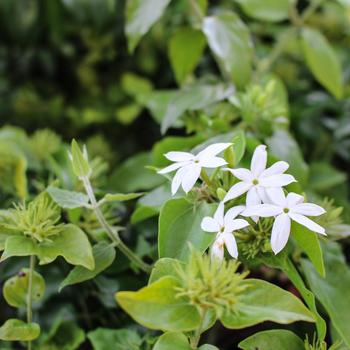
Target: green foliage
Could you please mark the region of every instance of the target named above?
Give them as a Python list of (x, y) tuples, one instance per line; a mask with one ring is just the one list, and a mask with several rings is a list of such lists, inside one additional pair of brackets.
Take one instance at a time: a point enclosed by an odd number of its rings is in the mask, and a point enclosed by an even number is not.
[(175, 348), (179, 350), (191, 350), (192, 348), (189, 343), (187, 338), (184, 334), (180, 333), (164, 333), (158, 340), (153, 349), (156, 350), (170, 350)]
[(55, 203), (56, 203), (62, 208), (69, 209), (73, 209), (81, 207), (87, 207), (89, 204), (89, 200), (88, 196), (82, 193), (75, 192), (64, 190), (54, 187), (50, 186), (47, 190), (47, 191)]
[(32, 323), (28, 324), (20, 320), (16, 319), (8, 319), (0, 328), (0, 340), (11, 341), (30, 341), (35, 339), (39, 336), (40, 332), (40, 328), (38, 324)]

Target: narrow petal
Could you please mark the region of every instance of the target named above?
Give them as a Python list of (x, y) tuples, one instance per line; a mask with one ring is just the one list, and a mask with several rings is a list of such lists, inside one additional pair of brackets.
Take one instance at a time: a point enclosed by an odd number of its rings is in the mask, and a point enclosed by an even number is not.
[(234, 234), (224, 234), (223, 237), (226, 247), (229, 253), (233, 258), (237, 259), (238, 255), (238, 251), (236, 241), (234, 236), (232, 235)]
[(181, 184), (182, 180), (186, 173), (186, 167), (181, 167), (176, 173), (172, 181), (171, 187), (172, 195), (176, 195), (175, 194), (178, 190)]
[(230, 200), (238, 197), (249, 190), (253, 185), (250, 183), (242, 182), (240, 182), (232, 186), (226, 195), (224, 199), (224, 202), (226, 202)]
[(220, 228), (220, 226), (216, 220), (210, 217), (204, 217), (202, 220), (201, 225), (201, 229), (206, 232), (219, 232)]
[(236, 219), (229, 222), (228, 221), (227, 225), (225, 225), (225, 232), (228, 233), (232, 233), (232, 232), (246, 227), (250, 225), (249, 224), (246, 220), (242, 219)]
[(217, 143), (210, 145), (203, 150), (197, 154), (197, 158), (201, 160), (204, 158), (209, 157), (213, 157), (215, 156), (226, 149), (233, 144), (231, 143)]
[(274, 253), (277, 254), (284, 248), (288, 241), (288, 239), (290, 234), (291, 222), (289, 216), (286, 214), (282, 214), (277, 216), (274, 222), (272, 230), (271, 239), (271, 247)]
[[(225, 225), (224, 224), (224, 203), (222, 202), (220, 202), (217, 209), (216, 210), (214, 216), (214, 220), (221, 226)], [(217, 231), (219, 231), (218, 229)]]
[(266, 147), (265, 145), (261, 145), (257, 147), (256, 146), (251, 162), (251, 170), (254, 176), (255, 177), (259, 177), (260, 174), (264, 171), (266, 167), (267, 157)]
[(208, 158), (203, 158), (199, 160), (199, 164), (201, 167), (210, 168), (215, 168), (223, 166), (227, 164), (227, 163), (223, 158), (217, 157), (206, 157)]
[(298, 204), (302, 203), (304, 201), (304, 197), (300, 195), (293, 192), (289, 192), (287, 196), (287, 204), (288, 208), (291, 208)]
[(191, 164), (181, 169), (186, 169), (186, 172), (182, 178), (181, 182), (183, 190), (187, 193), (192, 189), (199, 177), (200, 176), (201, 168), (199, 165), (195, 164)]
[(288, 207), (288, 206), (285, 194), (284, 193), (283, 188), (279, 187), (272, 187), (268, 188), (265, 188), (265, 190), (269, 198), (272, 203), (283, 207)]
[(270, 204), (261, 204), (259, 205), (253, 206), (245, 209), (241, 214), (242, 215), (248, 217), (253, 216), (266, 217), (270, 217), (278, 215), (282, 213), (284, 209), (279, 206), (274, 205)]
[(256, 188), (257, 187), (253, 187), (247, 192), (246, 201), (246, 206), (248, 207), (257, 205), (261, 203), (261, 199)]
[(306, 227), (310, 230), (318, 233), (326, 236), (325, 229), (313, 221), (303, 215), (298, 214), (291, 212), (287, 215), (289, 215), (291, 219)]
[(224, 243), (223, 239), (219, 236), (220, 237), (216, 239), (212, 245), (210, 250), (211, 254), (211, 259), (214, 260), (218, 259), (216, 260), (222, 261), (224, 257)]
[(287, 162), (283, 161), (279, 161), (275, 163), (262, 172), (260, 176), (262, 177), (266, 177), (274, 175), (282, 174), (283, 173), (289, 168), (289, 164)]
[(286, 186), (293, 182), (296, 182), (295, 178), (291, 175), (287, 174), (281, 174), (277, 175), (274, 175), (266, 177), (260, 177), (259, 180), (259, 184), (264, 187), (279, 187)]
[(323, 214), (326, 212), (321, 206), (311, 203), (303, 203), (295, 205), (291, 208), (290, 208), (292, 212), (308, 216), (318, 216)]
[(262, 203), (271, 204), (271, 201), (266, 192), (266, 189), (262, 187), (258, 186), (256, 186), (257, 191), (260, 198), (262, 202)]
[(251, 171), (247, 169), (243, 168), (233, 169), (227, 168), (223, 170), (225, 170), (230, 171), (232, 175), (233, 175), (237, 178), (242, 181), (248, 182), (252, 182), (254, 178), (254, 177)]
[(229, 209), (225, 215), (224, 218), (224, 226), (228, 225), (226, 224), (234, 220), (237, 216), (238, 215), (245, 209), (245, 206), (243, 205), (239, 205), (241, 206), (236, 206)]
[(179, 162), (177, 163), (175, 163), (168, 166), (158, 171), (158, 174), (165, 174), (173, 171), (178, 169), (183, 166), (183, 163)]
[(172, 161), (177, 162), (189, 161), (194, 159), (194, 155), (188, 152), (173, 151), (165, 154), (164, 155), (166, 158)]

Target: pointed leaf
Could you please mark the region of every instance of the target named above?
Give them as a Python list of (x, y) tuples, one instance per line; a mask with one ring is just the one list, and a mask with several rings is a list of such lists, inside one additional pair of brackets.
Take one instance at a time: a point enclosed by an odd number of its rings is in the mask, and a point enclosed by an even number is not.
[(138, 198), (144, 194), (142, 193), (129, 193), (123, 194), (125, 193), (121, 193), (109, 194), (109, 193), (105, 195), (101, 201), (104, 202), (122, 201), (126, 201)]
[(47, 188), (47, 192), (49, 193), (51, 197), (60, 207), (68, 209), (72, 209), (82, 207), (87, 207), (89, 204), (89, 198), (86, 194), (78, 192), (69, 191), (50, 186), (50, 187)]
[(9, 341), (30, 341), (36, 339), (40, 334), (40, 326), (35, 323), (30, 323), (28, 324), (23, 321), (16, 319), (8, 319), (0, 328), (0, 340)]
[(80, 178), (85, 176), (89, 176), (91, 173), (91, 169), (88, 161), (87, 152), (85, 147), (84, 145), (83, 153), (81, 150), (77, 142), (73, 139), (71, 145), (71, 161), (73, 170), (76, 176)]
[(116, 298), (119, 305), (137, 322), (146, 327), (159, 330), (176, 332), (181, 331), (188, 331), (198, 328), (200, 321), (200, 317), (196, 308), (188, 304), (185, 300), (177, 297), (176, 288), (180, 286), (175, 278), (166, 276), (148, 286), (143, 288), (136, 292), (120, 292), (116, 293)]
[(153, 348), (153, 350), (175, 350), (173, 349), (180, 350), (192, 350), (192, 348), (189, 344), (188, 339), (183, 333), (174, 333), (168, 332), (159, 337)]

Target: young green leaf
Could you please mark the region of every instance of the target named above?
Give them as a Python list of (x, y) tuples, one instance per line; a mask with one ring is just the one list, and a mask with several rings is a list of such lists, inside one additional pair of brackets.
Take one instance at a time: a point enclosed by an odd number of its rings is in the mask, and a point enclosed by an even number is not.
[(277, 22), (282, 21), (288, 18), (289, 8), (291, 0), (263, 0), (265, 1), (257, 0), (236, 0), (242, 8), (245, 13), (249, 16), (256, 19), (264, 21), (273, 22)]
[(299, 299), (292, 294), (266, 281), (254, 279), (247, 279), (241, 283), (246, 284), (248, 288), (241, 296), (235, 313), (227, 313), (222, 316), (221, 320), (224, 326), (231, 329), (241, 329), (247, 327), (266, 321), (272, 321), (277, 323), (286, 324), (299, 321), (315, 322), (313, 315), (304, 305)]
[(0, 328), (0, 340), (9, 341), (30, 341), (36, 339), (40, 334), (40, 326), (35, 323), (25, 323), (24, 321), (16, 319), (8, 319)]
[(127, 194), (122, 193), (108, 194), (110, 193), (106, 194), (100, 202), (107, 202), (122, 201), (126, 201), (138, 198), (144, 194), (142, 193), (125, 193)]
[(1, 257), (1, 261), (13, 256), (22, 256), (37, 255), (41, 264), (48, 264), (55, 260), (58, 256), (62, 256), (67, 262), (76, 265), (80, 265), (92, 270), (94, 269), (94, 260), (90, 243), (84, 232), (78, 227), (69, 223), (63, 227), (59, 235), (53, 236), (49, 241), (37, 242), (28, 237), (21, 235), (17, 235), (7, 238), (5, 245), (5, 249)]
[(282, 329), (276, 330), (270, 330), (259, 332), (247, 338), (239, 343), (240, 349), (247, 350), (255, 349), (264, 350), (287, 350), (300, 350), (304, 349), (304, 343), (297, 335), (290, 331)]
[(91, 175), (91, 168), (89, 164), (87, 152), (85, 145), (82, 152), (77, 142), (73, 139), (71, 145), (71, 151), (70, 155), (71, 159), (72, 167), (75, 174), (78, 178), (87, 177)]
[[(3, 289), (3, 295), (7, 303), (12, 306), (17, 308), (26, 307), (27, 303), (28, 290), (29, 272), (29, 268), (23, 268), (16, 276), (12, 277), (5, 282)], [(42, 299), (45, 291), (45, 280), (38, 272), (34, 271), (33, 273), (32, 288), (32, 300), (35, 301)]]
[(86, 194), (78, 192), (68, 191), (51, 186), (47, 188), (47, 191), (50, 195), (54, 202), (56, 202), (60, 207), (68, 209), (73, 209), (81, 207), (87, 207), (89, 204), (89, 198)]
[(159, 232), (158, 241), (159, 257), (167, 257), (176, 258), (180, 260), (186, 260), (190, 253), (189, 242), (199, 251), (204, 252), (215, 238), (214, 235), (203, 232), (200, 225), (203, 217), (213, 215), (216, 206), (205, 203), (195, 205), (182, 198), (177, 199), (171, 199), (165, 203), (161, 210), (159, 220)]
[(230, 78), (239, 88), (243, 88), (250, 80), (252, 70), (253, 46), (250, 36), (249, 30), (236, 14), (232, 12), (228, 12), (213, 16), (204, 18), (202, 29), (207, 38), (209, 46), (215, 57), (217, 62), (224, 74)]
[(66, 278), (60, 283), (59, 292), (66, 286), (82, 282), (93, 278), (111, 265), (115, 259), (116, 254), (115, 249), (112, 245), (105, 242), (98, 242), (93, 248), (93, 255), (95, 263), (95, 267), (92, 271), (82, 266), (77, 266), (72, 269)]
[(172, 349), (181, 350), (192, 350), (193, 348), (189, 345), (188, 338), (182, 333), (174, 333), (168, 332), (159, 337), (159, 338), (153, 348), (153, 350), (174, 350)]
[(303, 28), (301, 34), (301, 43), (305, 58), (308, 66), (315, 77), (322, 85), (338, 99), (342, 97), (343, 93), (342, 72), (340, 63), (333, 49), (325, 37), (317, 30), (309, 28)]
[(181, 264), (183, 263), (178, 260), (170, 258), (162, 258), (158, 260), (157, 261), (154, 266), (149, 279), (149, 284), (151, 284), (155, 282), (161, 278), (167, 276), (172, 276), (176, 278), (178, 277), (178, 275), (175, 268), (176, 264)]
[(126, 7), (126, 28), (125, 28), (128, 39), (128, 44), (129, 52), (133, 52), (138, 43), (142, 36), (146, 34), (153, 25), (162, 15), (171, 0), (127, 0)]
[(190, 73), (194, 70), (200, 59), (203, 53), (206, 43), (205, 37), (201, 31), (194, 29), (190, 27), (184, 27), (177, 30), (171, 38), (169, 42), (168, 54), (172, 67), (174, 71), (177, 82), (180, 84), (184, 82)]
[(176, 289), (179, 285), (177, 280), (171, 276), (166, 276), (148, 286), (143, 288), (136, 292), (120, 292), (116, 293), (116, 299), (118, 303), (135, 321), (148, 328), (173, 332), (190, 331), (196, 329), (200, 323), (200, 317), (197, 309), (193, 306), (189, 305), (186, 301), (181, 298), (177, 297)]

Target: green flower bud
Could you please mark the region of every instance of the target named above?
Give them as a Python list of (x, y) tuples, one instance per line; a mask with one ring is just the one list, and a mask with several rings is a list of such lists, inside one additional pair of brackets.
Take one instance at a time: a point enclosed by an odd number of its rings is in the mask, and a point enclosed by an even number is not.
[(83, 148), (83, 153), (81, 150), (77, 142), (73, 139), (71, 146), (71, 150), (70, 157), (72, 164), (73, 170), (75, 174), (78, 178), (89, 177), (90, 177), (92, 171), (90, 166), (89, 164), (87, 151), (85, 145)]

